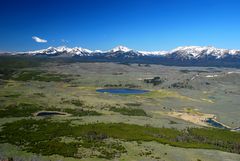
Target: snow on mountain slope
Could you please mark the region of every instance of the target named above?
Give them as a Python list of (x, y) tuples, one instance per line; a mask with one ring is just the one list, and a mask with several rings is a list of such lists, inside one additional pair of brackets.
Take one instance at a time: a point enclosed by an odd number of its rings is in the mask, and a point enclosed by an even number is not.
[(205, 47), (197, 46), (188, 46), (184, 47), (179, 47), (169, 52), (170, 55), (177, 54), (179, 57), (184, 58), (193, 59), (197, 59), (202, 58), (208, 56), (212, 56), (218, 59), (223, 58), (228, 55), (232, 55), (233, 56), (239, 54), (240, 54), (240, 51), (238, 50), (234, 50), (220, 49), (210, 46)]
[(89, 54), (93, 53), (93, 51), (86, 49), (78, 47), (73, 48), (69, 48), (64, 46), (59, 46), (61, 47), (50, 47), (46, 49), (39, 50), (26, 52), (27, 54), (34, 55), (54, 55), (58, 54), (56, 55), (64, 54), (72, 56), (76, 55), (80, 55)]
[(137, 51), (144, 56), (149, 56), (147, 55), (151, 56), (149, 55), (156, 56), (163, 56), (169, 53), (166, 51)]
[(103, 51), (99, 50), (91, 51), (91, 50), (79, 47), (70, 48), (63, 46), (59, 47), (50, 47), (46, 49), (34, 51), (24, 52), (20, 52), (25, 54), (34, 55), (38, 55), (59, 56), (63, 55), (66, 56), (94, 56), (99, 55), (109, 57), (114, 57), (121, 56), (126, 58), (129, 57), (134, 58), (132, 57), (146, 56), (163, 57), (179, 59), (199, 59), (203, 58), (210, 57), (217, 59), (221, 59), (226, 57), (229, 56), (236, 57), (240, 58), (240, 50), (236, 50), (220, 49), (214, 47), (208, 46), (203, 47), (199, 46), (191, 46), (179, 47), (170, 51), (156, 51), (152, 52), (146, 51), (136, 51), (128, 48), (124, 46), (118, 46), (112, 49), (107, 51)]
[(109, 51), (110, 52), (128, 52), (133, 50), (131, 49), (130, 49), (124, 46), (118, 46), (114, 48)]

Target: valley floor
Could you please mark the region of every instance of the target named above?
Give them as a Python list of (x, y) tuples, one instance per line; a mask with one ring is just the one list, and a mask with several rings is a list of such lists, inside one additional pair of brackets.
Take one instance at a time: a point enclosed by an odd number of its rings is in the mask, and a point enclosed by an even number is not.
[[(172, 67), (157, 65), (133, 64), (101, 63), (88, 63), (48, 61), (32, 64), (27, 61), (4, 64), (0, 60), (0, 159), (12, 158), (16, 160), (73, 160), (122, 160), (194, 161), (215, 161), (223, 160), (236, 161), (240, 160), (240, 133), (234, 129), (240, 127), (240, 103), (239, 99), (240, 93), (240, 70), (232, 68), (180, 67)], [(101, 93), (95, 91), (102, 88), (129, 88), (149, 90), (150, 92), (137, 95)], [(219, 129), (206, 122), (210, 117), (227, 129)], [(59, 112), (59, 115), (51, 116), (36, 116), (41, 111)]]

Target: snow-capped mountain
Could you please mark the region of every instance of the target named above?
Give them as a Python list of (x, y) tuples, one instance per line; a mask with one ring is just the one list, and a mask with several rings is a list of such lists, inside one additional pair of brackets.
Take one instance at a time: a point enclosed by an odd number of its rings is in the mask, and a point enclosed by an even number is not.
[(210, 46), (205, 47), (197, 46), (188, 46), (186, 47), (179, 47), (173, 50), (168, 54), (171, 55), (176, 55), (179, 57), (187, 59), (198, 59), (206, 57), (215, 57), (216, 59), (220, 59), (225, 57), (228, 56), (233, 56), (240, 55), (240, 50), (236, 50), (220, 49)]
[(50, 47), (46, 49), (39, 50), (26, 52), (20, 52), (23, 53), (31, 55), (39, 55), (56, 56), (63, 55), (67, 56), (68, 54), (68, 56), (83, 55), (87, 55), (93, 53), (93, 51), (79, 47), (70, 48), (63, 46), (59, 46), (61, 47)]
[(35, 56), (60, 57), (69, 57), (81, 59), (85, 59), (93, 61), (109, 61), (118, 62), (125, 61), (132, 62), (161, 64), (194, 65), (198, 65), (198, 64), (206, 66), (211, 65), (216, 65), (220, 66), (222, 64), (228, 64), (229, 67), (238, 63), (240, 67), (240, 50), (221, 49), (210, 46), (203, 46), (205, 47), (197, 46), (191, 46), (179, 47), (175, 49), (168, 51), (139, 51), (128, 48), (124, 46), (118, 46), (110, 50), (105, 51), (99, 50), (94, 51), (87, 49), (79, 47), (70, 48), (63, 46), (61, 47), (50, 47), (46, 49), (34, 51), (22, 52), (18, 54), (21, 54)]
[(110, 50), (106, 51), (96, 50), (94, 51), (87, 49), (79, 47), (70, 48), (63, 46), (59, 47), (50, 47), (46, 49), (33, 51), (24, 52), (20, 52), (25, 54), (34, 55), (39, 55), (58, 56), (62, 55), (69, 56), (93, 56), (101, 53), (103, 55), (108, 56), (120, 54), (125, 54), (126, 56), (129, 54), (137, 56), (158, 56), (171, 58), (192, 59), (199, 59), (209, 57), (213, 57), (217, 59), (226, 58), (224, 57), (231, 56), (240, 56), (240, 50), (236, 50), (220, 49), (214, 47), (208, 46), (204, 47), (198, 46), (193, 46), (179, 47), (170, 51), (138, 51), (131, 49), (128, 48), (124, 46), (118, 46)]
[(110, 52), (128, 52), (133, 50), (131, 49), (130, 49), (124, 46), (118, 46), (114, 48), (109, 51)]

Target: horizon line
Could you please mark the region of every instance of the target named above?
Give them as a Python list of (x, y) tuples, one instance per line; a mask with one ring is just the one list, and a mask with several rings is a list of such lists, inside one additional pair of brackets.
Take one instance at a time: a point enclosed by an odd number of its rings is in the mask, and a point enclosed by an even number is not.
[(215, 46), (211, 45), (204, 45), (202, 46), (198, 45), (194, 45), (178, 46), (173, 48), (169, 50), (160, 50), (162, 49), (158, 50), (139, 50), (131, 48), (127, 47), (129, 46), (123, 45), (118, 45), (114, 47), (107, 50), (95, 49), (97, 50), (92, 50), (88, 48), (82, 47), (81, 46), (69, 47), (66, 45), (60, 45), (58, 46), (51, 46), (44, 48), (32, 50), (20, 51), (1, 51), (0, 49), (0, 53), (17, 53), (26, 52), (42, 50), (47, 49), (52, 47), (53, 48), (58, 48), (63, 47), (72, 49), (75, 48), (80, 48), (89, 50), (93, 52), (95, 51), (99, 51), (106, 52), (114, 49), (119, 47), (123, 47), (133, 51), (146, 52), (166, 52), (171, 51), (178, 48), (191, 47), (202, 47), (200, 48), (206, 47), (210, 47), (218, 49), (229, 50), (240, 50), (240, 49), (226, 48), (221, 48), (221, 47), (219, 48)]

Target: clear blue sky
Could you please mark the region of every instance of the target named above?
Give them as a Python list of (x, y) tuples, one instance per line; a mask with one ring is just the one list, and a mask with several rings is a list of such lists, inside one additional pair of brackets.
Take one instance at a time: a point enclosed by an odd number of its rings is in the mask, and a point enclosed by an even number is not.
[[(93, 50), (98, 49), (106, 50), (119, 45), (124, 45), (137, 50), (168, 50), (179, 46), (194, 45), (205, 46), (209, 45), (224, 48), (229, 48), (240, 49), (240, 0), (0, 0), (0, 51), (21, 51), (45, 48), (51, 46), (56, 46), (65, 45), (69, 47), (79, 46)], [(34, 36), (47, 40), (47, 43), (37, 43), (31, 38)]]

